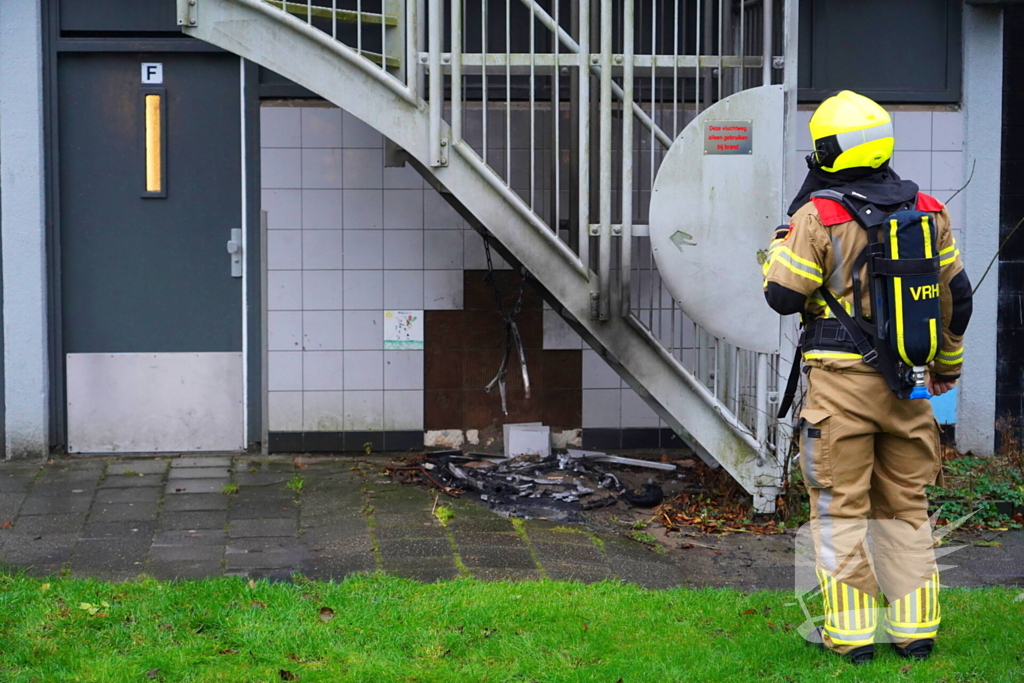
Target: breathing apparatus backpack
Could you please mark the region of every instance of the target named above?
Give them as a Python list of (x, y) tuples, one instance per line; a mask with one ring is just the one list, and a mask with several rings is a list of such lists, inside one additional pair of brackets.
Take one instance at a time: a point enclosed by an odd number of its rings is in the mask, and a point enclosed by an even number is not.
[[(941, 309), (939, 293), (939, 267), (937, 229), (931, 214), (907, 205), (890, 214), (869, 203), (833, 190), (812, 193), (812, 198), (829, 200), (838, 203), (867, 232), (868, 244), (854, 260), (852, 286), (853, 310), (851, 314), (824, 285), (818, 291), (840, 325), (839, 340), (855, 347), (865, 363), (882, 374), (891, 390), (901, 399), (929, 398), (925, 382), (925, 367), (932, 361), (939, 349), (941, 337)], [(778, 417), (783, 418), (788, 412), (795, 394), (803, 348), (808, 343), (806, 330), (801, 339)], [(862, 293), (866, 284), (873, 309), (870, 316), (863, 311)], [(867, 283), (861, 283), (861, 269), (867, 265)]]

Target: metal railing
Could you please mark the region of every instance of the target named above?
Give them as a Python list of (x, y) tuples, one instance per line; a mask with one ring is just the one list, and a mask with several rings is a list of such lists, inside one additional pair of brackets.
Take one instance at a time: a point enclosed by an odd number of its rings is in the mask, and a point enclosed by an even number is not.
[(461, 154), (564, 252), (571, 264), (590, 274), (593, 318), (623, 316), (654, 338), (715, 397), (718, 409), (732, 415), (766, 447), (773, 440), (769, 398), (778, 386), (779, 359), (734, 347), (717, 340), (689, 319), (672, 300), (657, 269), (647, 235), (647, 214), (653, 180), (672, 141), (701, 110), (737, 91), (782, 80), (781, 55), (784, 1), (766, 0), (604, 0), (592, 7), (589, 0), (344, 0), (262, 1), (310, 25), (366, 59), (395, 92), (420, 104), (429, 112), (429, 159), (431, 167), (446, 167), (450, 154)]

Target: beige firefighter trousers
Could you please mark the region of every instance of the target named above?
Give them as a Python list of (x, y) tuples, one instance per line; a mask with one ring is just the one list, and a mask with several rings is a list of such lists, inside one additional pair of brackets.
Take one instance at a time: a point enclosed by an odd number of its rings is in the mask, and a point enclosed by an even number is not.
[(826, 612), (823, 639), (827, 646), (842, 653), (873, 642), (878, 619), (883, 621), (885, 638), (900, 645), (916, 638), (934, 637), (938, 627), (938, 583), (925, 487), (934, 483), (941, 467), (938, 427), (929, 401), (897, 399), (878, 372), (831, 371), (816, 367), (809, 370), (806, 407), (800, 413), (800, 464), (810, 495), (811, 526), (817, 555), (816, 566)]

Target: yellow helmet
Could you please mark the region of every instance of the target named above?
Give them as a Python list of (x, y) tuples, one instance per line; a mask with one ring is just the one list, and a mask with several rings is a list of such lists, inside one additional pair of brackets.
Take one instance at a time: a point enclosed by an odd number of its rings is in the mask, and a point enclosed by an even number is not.
[(817, 109), (810, 120), (809, 127), (815, 151), (807, 157), (809, 167), (831, 172), (860, 167), (878, 168), (892, 157), (894, 146), (892, 119), (887, 111), (871, 99), (847, 90), (827, 98)]

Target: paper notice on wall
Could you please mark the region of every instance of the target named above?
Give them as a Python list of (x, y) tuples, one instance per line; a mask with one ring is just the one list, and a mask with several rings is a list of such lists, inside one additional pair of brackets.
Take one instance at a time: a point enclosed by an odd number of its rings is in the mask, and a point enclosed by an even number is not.
[(410, 350), (423, 350), (424, 344), (423, 311), (384, 311), (384, 350), (391, 350), (405, 349)]

